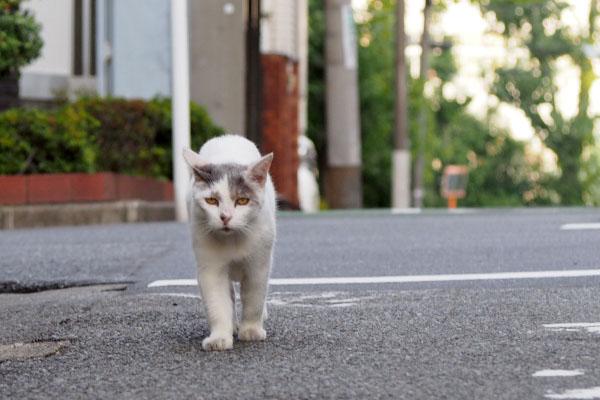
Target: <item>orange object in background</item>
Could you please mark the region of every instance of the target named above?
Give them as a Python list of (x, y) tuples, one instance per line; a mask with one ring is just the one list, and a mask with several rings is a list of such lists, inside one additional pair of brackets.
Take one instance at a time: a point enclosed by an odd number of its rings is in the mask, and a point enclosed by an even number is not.
[(461, 165), (449, 165), (444, 168), (441, 185), (441, 193), (444, 198), (447, 198), (448, 204), (448, 208), (457, 208), (457, 199), (466, 197), (466, 191), (468, 176), (468, 167)]

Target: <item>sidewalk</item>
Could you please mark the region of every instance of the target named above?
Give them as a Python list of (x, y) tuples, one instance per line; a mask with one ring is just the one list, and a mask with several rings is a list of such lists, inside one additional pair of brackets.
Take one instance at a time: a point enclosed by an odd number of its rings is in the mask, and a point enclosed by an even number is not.
[(90, 203), (77, 203), (34, 205), (4, 206), (0, 205), (0, 229), (11, 229), (56, 226), (68, 226), (98, 224), (131, 223), (138, 222), (173, 221), (175, 217), (173, 202), (156, 202), (131, 200), (125, 201)]

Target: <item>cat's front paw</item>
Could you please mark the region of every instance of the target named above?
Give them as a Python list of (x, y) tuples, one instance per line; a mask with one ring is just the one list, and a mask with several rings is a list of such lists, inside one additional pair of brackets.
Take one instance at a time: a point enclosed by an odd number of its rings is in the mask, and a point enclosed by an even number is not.
[(232, 349), (233, 347), (233, 337), (231, 336), (211, 335), (203, 340), (202, 346), (205, 351), (218, 351)]
[(241, 326), (238, 335), (239, 340), (244, 341), (262, 341), (266, 339), (266, 331), (260, 326)]

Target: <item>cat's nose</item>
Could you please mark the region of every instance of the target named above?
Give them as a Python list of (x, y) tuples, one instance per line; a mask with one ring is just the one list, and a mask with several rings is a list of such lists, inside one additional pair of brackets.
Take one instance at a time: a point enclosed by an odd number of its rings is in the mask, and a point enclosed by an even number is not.
[(221, 213), (220, 218), (224, 224), (226, 224), (230, 221), (232, 217), (230, 215), (222, 214)]

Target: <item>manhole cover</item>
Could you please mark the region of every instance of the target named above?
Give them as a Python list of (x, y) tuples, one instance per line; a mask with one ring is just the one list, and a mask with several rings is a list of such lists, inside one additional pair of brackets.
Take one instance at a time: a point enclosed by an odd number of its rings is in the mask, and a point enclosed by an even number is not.
[(67, 339), (62, 341), (42, 341), (31, 343), (18, 343), (7, 345), (0, 345), (0, 362), (11, 360), (23, 360), (38, 357), (46, 357), (55, 354), (66, 345), (71, 344)]

